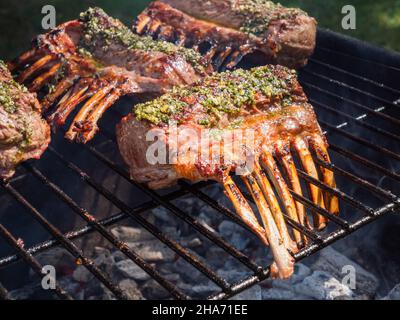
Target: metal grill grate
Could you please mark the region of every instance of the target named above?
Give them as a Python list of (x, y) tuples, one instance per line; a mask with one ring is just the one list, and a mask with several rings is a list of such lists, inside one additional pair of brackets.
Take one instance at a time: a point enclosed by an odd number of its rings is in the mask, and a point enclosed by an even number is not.
[[(100, 134), (99, 143), (85, 146), (67, 146), (76, 150), (85, 149), (89, 155), (110, 169), (110, 173), (125, 180), (151, 200), (136, 206), (132, 206), (107, 187), (84, 171), (64, 148), (63, 144), (49, 147), (48, 153), (53, 159), (79, 178), (80, 183), (93, 189), (119, 210), (117, 214), (100, 220), (79, 204), (39, 168), (38, 163), (33, 162), (23, 165), (25, 173), (7, 184), (1, 184), (1, 188), (25, 209), (17, 214), (30, 214), (31, 221), (37, 221), (53, 238), (25, 248), (6, 226), (0, 223), (0, 236), (13, 247), (14, 253), (0, 258), (0, 271), (12, 267), (15, 262), (22, 261), (40, 276), (42, 267), (35, 256), (57, 246), (64, 248), (99, 281), (119, 299), (127, 299), (126, 295), (83, 251), (74, 241), (92, 233), (99, 234), (146, 272), (176, 299), (186, 299), (191, 298), (160, 273), (155, 267), (142, 259), (137, 253), (115, 237), (107, 227), (118, 225), (123, 220), (132, 219), (217, 285), (221, 289), (207, 298), (212, 299), (225, 299), (233, 296), (269, 277), (269, 269), (258, 264), (219, 235), (203, 225), (200, 220), (174, 205), (172, 201), (186, 195), (196, 197), (219, 213), (246, 229), (246, 227), (232, 210), (225, 207), (204, 192), (212, 183), (191, 184), (181, 181), (178, 189), (162, 195), (130, 180), (126, 169), (101, 151), (111, 146), (115, 149), (115, 138), (111, 130), (104, 129)], [(298, 169), (300, 178), (334, 194), (341, 200), (342, 211), (352, 213), (338, 217), (315, 205), (308, 199), (292, 192), (294, 198), (307, 208), (328, 218), (332, 225), (329, 232), (309, 231), (286, 217), (289, 224), (309, 238), (311, 244), (295, 255), (297, 262), (370, 223), (384, 215), (396, 211), (400, 205), (399, 191), (400, 175), (396, 170), (400, 157), (399, 150), (394, 149), (400, 140), (400, 107), (394, 102), (400, 98), (400, 89), (394, 79), (400, 77), (400, 57), (374, 48), (360, 42), (320, 30), (317, 51), (307, 67), (300, 72), (300, 79), (312, 103), (331, 144), (332, 165), (316, 159), (318, 164), (335, 172), (339, 188), (333, 189), (314, 179)], [(253, 275), (236, 283), (230, 283), (219, 275), (200, 257), (163, 233), (155, 224), (145, 219), (144, 213), (161, 205), (170, 211), (172, 218), (181, 220), (245, 266)], [(30, 200), (19, 190), (18, 185), (28, 177), (33, 177), (69, 207), (71, 212), (86, 221), (83, 227), (68, 232), (62, 231), (46, 218), (37, 208), (39, 199)], [(61, 299), (73, 299), (61, 286), (53, 292)], [(0, 299), (8, 299), (7, 289), (0, 282)], [(355, 188), (365, 190), (374, 201), (366, 201)], [(364, 172), (373, 173), (366, 176)]]

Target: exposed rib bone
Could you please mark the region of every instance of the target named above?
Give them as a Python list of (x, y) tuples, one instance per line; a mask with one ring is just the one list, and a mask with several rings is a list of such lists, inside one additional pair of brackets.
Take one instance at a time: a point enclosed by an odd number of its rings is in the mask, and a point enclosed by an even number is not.
[[(288, 182), (292, 190), (296, 193), (302, 196), (302, 191), (301, 186), (296, 167), (295, 166), (294, 161), (289, 151), (288, 153), (284, 154), (280, 153), (278, 154), (278, 158), (285, 172), (285, 176), (288, 178)], [(309, 229), (312, 229), (304, 206), (300, 201), (295, 201), (296, 206), (297, 210), (298, 218), (301, 224), (305, 226)], [(307, 237), (303, 237), (306, 245), (308, 241)]]
[(227, 57), (231, 53), (232, 49), (231, 47), (228, 47), (218, 54), (216, 58), (214, 58), (212, 63), (215, 71), (218, 71)]
[[(301, 138), (297, 138), (294, 143), (294, 147), (297, 152), (304, 171), (309, 175), (315, 179), (319, 179), (317, 170), (313, 161), (312, 156), (309, 151), (307, 147), (306, 142)], [(311, 199), (314, 203), (324, 209), (325, 209), (325, 206), (322, 192), (319, 188), (311, 183), (307, 183)], [(327, 222), (327, 218), (320, 215), (313, 211), (313, 223), (316, 228), (320, 230), (326, 227)]]
[(279, 278), (284, 279), (288, 278), (293, 274), (294, 262), (293, 257), (289, 253), (285, 245), (285, 242), (279, 232), (267, 203), (262, 193), (262, 192), (254, 178), (250, 175), (242, 178), (245, 183), (247, 187), (251, 192), (253, 198), (260, 212), (266, 232), (267, 238), (271, 248), (277, 268)]
[(231, 69), (233, 68), (243, 59), (244, 55), (241, 51), (237, 50), (238, 51), (233, 52), (226, 60), (223, 67), (224, 67), (227, 69)]
[(37, 71), (45, 66), (55, 58), (51, 55), (46, 55), (35, 62), (35, 63), (25, 70), (18, 76), (17, 81), (21, 83), (25, 82), (27, 79)]
[(164, 41), (169, 41), (169, 42), (173, 41), (174, 30), (173, 29), (171, 26), (164, 25), (159, 28), (159, 33), (157, 37), (157, 39)]
[(41, 75), (33, 81), (29, 87), (29, 91), (34, 92), (39, 90), (45, 85), (48, 80), (49, 79), (56, 74), (61, 65), (61, 63), (57, 63), (52, 67), (45, 73)]
[(114, 89), (105, 97), (101, 103), (99, 103), (89, 116), (85, 122), (87, 123), (90, 130), (85, 131), (81, 132), (77, 140), (81, 143), (86, 143), (93, 138), (99, 129), (97, 124), (99, 120), (106, 110), (110, 107), (120, 98), (120, 94), (118, 90)]
[(73, 77), (68, 77), (64, 79), (63, 79), (58, 83), (54, 89), (54, 91), (45, 96), (41, 103), (42, 103), (42, 107), (46, 110), (52, 106), (59, 97), (69, 89), (72, 87), (75, 82), (79, 77), (80, 76), (71, 76)]
[(141, 35), (147, 30), (149, 23), (151, 20), (152, 19), (148, 16), (145, 16), (141, 15), (136, 24), (136, 32)]
[(186, 37), (184, 33), (179, 32), (177, 35), (176, 40), (174, 43), (176, 44), (174, 45), (180, 46), (184, 46), (186, 41)]
[(73, 126), (72, 124), (70, 128), (66, 134), (66, 138), (70, 140), (75, 140), (77, 133), (74, 129), (74, 125), (84, 123), (87, 117), (95, 106), (113, 89), (113, 85), (108, 85), (100, 90), (90, 98), (80, 110), (78, 114), (76, 116), (73, 121)]
[(147, 31), (147, 34), (151, 36), (155, 36), (160, 27), (161, 23), (161, 22), (157, 20), (153, 20), (150, 25)]
[[(296, 207), (294, 201), (286, 184), (281, 174), (271, 153), (265, 148), (264, 149), (261, 156), (261, 160), (267, 173), (275, 188), (284, 206), (285, 206), (286, 212), (291, 219), (299, 223)], [(297, 243), (300, 245), (302, 244), (302, 237), (301, 233), (297, 230), (293, 229), (293, 233)]]
[(37, 52), (36, 48), (32, 48), (34, 49), (29, 50), (22, 54), (12, 62), (7, 64), (7, 66), (10, 71), (10, 72), (14, 72), (15, 70), (23, 65), (27, 64), (31, 59), (33, 57), (37, 54)]
[[(320, 136), (316, 135), (311, 139), (310, 143), (312, 147), (318, 158), (326, 162), (331, 163), (330, 158), (326, 146), (326, 144)], [(326, 209), (333, 214), (338, 215), (339, 213), (339, 203), (338, 198), (326, 190), (324, 193), (324, 198)], [(334, 175), (332, 171), (328, 169), (323, 166), (318, 166), (321, 173), (324, 184), (332, 188), (336, 189), (336, 183)]]
[(255, 163), (255, 167), (253, 175), (256, 178), (257, 182), (261, 189), (272, 213), (276, 224), (283, 240), (285, 244), (285, 247), (289, 249), (293, 252), (297, 252), (297, 247), (291, 238), (288, 231), (286, 223), (279, 204), (274, 193), (274, 191), (268, 179), (265, 174), (262, 170), (258, 163)]
[(70, 96), (66, 102), (59, 106), (53, 114), (49, 117), (49, 121), (57, 126), (62, 126), (65, 122), (68, 116), (75, 108), (79, 104), (86, 99), (87, 99), (91, 92), (87, 93), (89, 85), (86, 80), (82, 80), (76, 85), (76, 89), (74, 89), (74, 93)]
[(233, 181), (229, 175), (225, 175), (221, 181), (225, 190), (226, 195), (230, 199), (238, 214), (245, 223), (249, 226), (251, 230), (256, 233), (263, 242), (267, 245), (269, 244), (266, 234), (265, 230), (261, 227), (253, 211), (241, 192)]

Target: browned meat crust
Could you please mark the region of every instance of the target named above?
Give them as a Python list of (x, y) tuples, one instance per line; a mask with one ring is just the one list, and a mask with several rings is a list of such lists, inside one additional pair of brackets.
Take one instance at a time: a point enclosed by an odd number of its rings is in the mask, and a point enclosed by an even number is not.
[(35, 94), (29, 93), (26, 88), (16, 83), (5, 65), (0, 60), (0, 178), (7, 179), (12, 177), (18, 164), (29, 159), (39, 159), (47, 147), (50, 141), (50, 129), (46, 121), (42, 119), (40, 114), (41, 108)]
[(208, 72), (207, 66), (203, 65), (200, 55), (194, 51), (165, 42), (155, 41), (148, 37), (141, 37), (133, 33), (119, 21), (107, 15), (98, 7), (82, 13), (80, 19), (62, 24), (50, 32), (35, 39), (31, 50), (23, 54), (10, 65), (19, 82), (27, 85), (30, 91), (35, 92), (47, 86), (49, 91), (42, 102), (51, 125), (55, 127), (63, 125), (69, 116), (80, 103), (87, 101), (74, 119), (66, 137), (71, 140), (85, 143), (94, 137), (98, 129), (97, 123), (101, 116), (121, 96), (140, 93), (161, 94), (173, 86), (192, 83)]
[(293, 68), (304, 66), (314, 50), (316, 37), (316, 21), (301, 10), (286, 8), (265, 0), (216, 0), (208, 1), (186, 0), (163, 0), (153, 2), (137, 19), (133, 29), (140, 34), (150, 35), (155, 38), (167, 40), (181, 45), (199, 50), (204, 53), (208, 61), (212, 62), (215, 70), (231, 69), (239, 63), (244, 56), (253, 55), (265, 63), (279, 64)]

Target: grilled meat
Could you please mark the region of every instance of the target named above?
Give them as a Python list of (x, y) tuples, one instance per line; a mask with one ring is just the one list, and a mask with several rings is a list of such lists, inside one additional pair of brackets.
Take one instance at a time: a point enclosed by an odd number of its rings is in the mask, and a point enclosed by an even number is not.
[(137, 19), (133, 29), (139, 34), (151, 35), (155, 38), (167, 40), (182, 45), (196, 49), (205, 54), (208, 61), (212, 62), (215, 70), (230, 69), (236, 66), (245, 55), (251, 60), (249, 54), (260, 62), (284, 65), (293, 68), (304, 66), (314, 50), (316, 37), (316, 21), (304, 12), (298, 9), (287, 8), (266, 0), (210, 0), (206, 1), (188, 0), (163, 0), (153, 2)]
[(40, 114), (41, 108), (35, 94), (29, 93), (27, 89), (14, 81), (9, 71), (3, 62), (0, 61), (0, 178), (7, 179), (12, 177), (18, 164), (29, 159), (38, 159), (46, 149), (50, 141), (50, 129), (45, 120), (42, 119)]
[[(319, 180), (319, 170), (324, 183), (335, 188), (335, 180), (331, 171), (315, 166), (310, 149), (320, 158), (329, 161), (326, 142), (312, 108), (297, 80), (295, 72), (281, 66), (265, 66), (246, 71), (240, 69), (210, 76), (191, 86), (176, 88), (158, 99), (136, 106), (134, 112), (124, 118), (117, 128), (117, 137), (120, 151), (129, 168), (133, 179), (155, 189), (171, 186), (179, 179), (187, 179), (192, 181), (215, 180), (221, 184), (240, 216), (263, 241), (271, 246), (275, 259), (273, 273), (284, 279), (293, 273), (293, 261), (287, 250), (295, 251), (306, 243), (306, 239), (295, 229), (289, 231), (282, 211), (293, 221), (310, 228), (310, 219), (301, 203), (294, 201), (290, 189), (301, 195), (302, 191), (292, 155), (293, 150), (306, 173)], [(310, 183), (309, 190), (313, 202), (334, 214), (338, 214), (338, 200)], [(234, 172), (240, 175), (258, 208), (262, 221), (262, 227), (244, 196), (230, 176)], [(315, 213), (312, 218), (315, 227), (321, 229), (325, 227), (327, 219)], [(280, 163), (283, 173), (279, 170), (276, 160)]]
[[(66, 135), (68, 139), (85, 143), (94, 137), (98, 129), (97, 123), (103, 113), (123, 95), (142, 93), (151, 94), (160, 94), (175, 85), (189, 84), (197, 80), (208, 72), (207, 67), (202, 64), (201, 56), (193, 50), (179, 47), (167, 42), (155, 41), (148, 37), (141, 37), (133, 33), (119, 21), (107, 15), (98, 7), (82, 13), (79, 20), (67, 22), (46, 34), (38, 37), (33, 43), (33, 48), (16, 59), (10, 66), (20, 83), (27, 84), (30, 91), (38, 91), (48, 84), (49, 90), (42, 102), (52, 127), (62, 126), (79, 103), (86, 102), (76, 116)], [(49, 109), (56, 104), (54, 110)]]

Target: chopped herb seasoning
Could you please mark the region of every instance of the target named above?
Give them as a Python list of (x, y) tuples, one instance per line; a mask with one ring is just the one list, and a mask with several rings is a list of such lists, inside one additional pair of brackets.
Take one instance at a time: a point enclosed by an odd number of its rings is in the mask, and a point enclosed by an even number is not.
[(243, 32), (260, 36), (265, 34), (271, 22), (273, 21), (285, 19), (291, 19), (300, 15), (307, 15), (307, 13), (297, 8), (287, 8), (268, 0), (243, 0), (239, 1), (235, 0), (230, 0), (232, 11), (243, 18), (244, 23), (240, 29)]
[[(272, 102), (278, 107), (283, 108), (291, 104), (292, 100), (292, 95), (291, 91), (296, 81), (296, 72), (283, 67), (266, 66), (255, 68), (249, 71), (239, 69), (233, 72), (229, 72), (214, 74), (191, 86), (179, 87), (174, 88), (169, 92), (159, 98), (149, 102), (137, 105), (134, 110), (135, 115), (138, 120), (146, 120), (157, 125), (173, 120), (180, 122), (184, 119), (185, 113), (193, 109), (193, 105), (187, 101), (194, 101), (201, 106), (204, 117), (197, 121), (197, 124), (208, 127), (213, 127), (222, 116), (226, 115), (238, 116), (245, 107), (254, 107), (259, 96), (261, 95)], [(240, 118), (230, 125), (235, 126), (240, 125)], [(280, 72), (283, 74), (282, 77), (276, 74)]]
[[(12, 79), (8, 79), (10, 80), (2, 81), (0, 84), (0, 104), (4, 109), (6, 112), (11, 113), (15, 113), (17, 109), (17, 104), (16, 106), (15, 99), (18, 97), (15, 97), (15, 93), (19, 91), (26, 93), (27, 89), (23, 86), (19, 84)], [(4, 62), (0, 61), (0, 68), (2, 69), (1, 72), (7, 72), (8, 74), (8, 70)]]
[(197, 52), (191, 49), (184, 48), (165, 41), (157, 41), (147, 36), (140, 36), (135, 34), (128, 28), (119, 21), (110, 17), (100, 8), (90, 8), (85, 12), (81, 13), (80, 18), (84, 25), (84, 36), (82, 37), (81, 50), (86, 55), (92, 52), (99, 46), (106, 50), (112, 44), (117, 44), (129, 49), (161, 52), (170, 55), (174, 54), (179, 55), (192, 65), (198, 72), (204, 72), (204, 67), (201, 62), (201, 55)]

